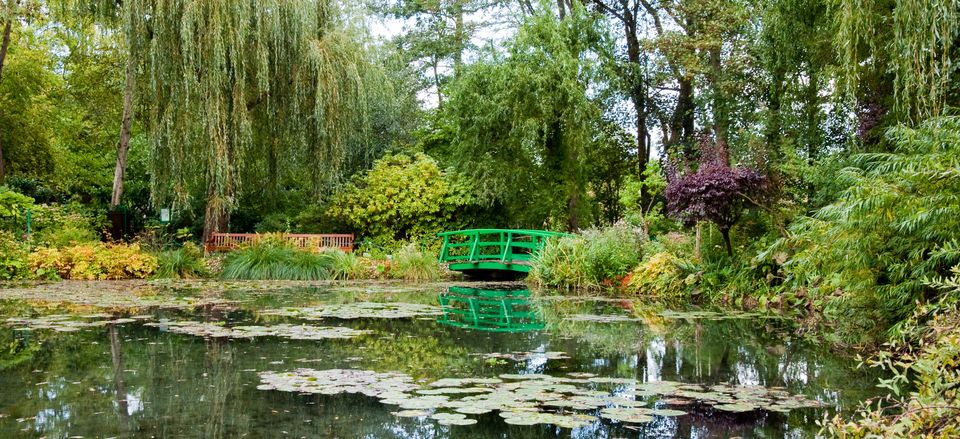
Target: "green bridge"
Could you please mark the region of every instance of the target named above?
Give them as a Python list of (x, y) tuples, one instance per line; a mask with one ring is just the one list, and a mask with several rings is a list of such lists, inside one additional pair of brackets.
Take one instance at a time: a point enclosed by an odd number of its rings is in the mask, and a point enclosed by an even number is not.
[(467, 273), (501, 271), (520, 273), (529, 273), (531, 260), (544, 246), (548, 240), (570, 235), (564, 233), (536, 230), (504, 229), (471, 229), (438, 233), (439, 237), (443, 238), (443, 244), (439, 258), (440, 262), (447, 263), (451, 270)]

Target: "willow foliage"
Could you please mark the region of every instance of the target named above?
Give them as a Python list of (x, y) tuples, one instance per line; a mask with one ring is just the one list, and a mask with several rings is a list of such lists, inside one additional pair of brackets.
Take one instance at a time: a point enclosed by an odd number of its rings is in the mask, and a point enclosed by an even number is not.
[(960, 56), (955, 45), (960, 38), (960, 3), (956, 0), (834, 0), (835, 19), (838, 26), (835, 42), (841, 57), (848, 89), (854, 91), (863, 69), (873, 69), (894, 74), (895, 108), (903, 120), (917, 121), (941, 115), (950, 103), (955, 105), (958, 91), (954, 84), (955, 64)]
[(270, 156), (279, 161), (311, 167), (315, 188), (336, 173), (343, 163), (352, 136), (364, 132), (364, 80), (370, 80), (362, 45), (353, 31), (340, 20), (337, 9), (328, 0), (133, 0), (124, 4), (131, 54), (142, 59), (144, 83), (140, 98), (148, 106), (148, 123), (152, 141), (153, 195), (155, 203), (185, 205), (198, 191), (206, 194), (205, 231), (216, 230), (224, 225), (241, 187), (240, 171), (249, 158), (264, 158), (263, 149), (272, 148)]

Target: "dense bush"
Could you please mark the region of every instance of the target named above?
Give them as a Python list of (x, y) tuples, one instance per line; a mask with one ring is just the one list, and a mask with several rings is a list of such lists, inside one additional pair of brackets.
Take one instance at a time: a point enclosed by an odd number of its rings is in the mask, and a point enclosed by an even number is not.
[(28, 260), (28, 249), (24, 241), (10, 232), (0, 231), (0, 280), (11, 280), (24, 278), (30, 276)]
[(876, 336), (878, 331), (895, 324), (911, 314), (916, 305), (937, 295), (923, 280), (945, 276), (950, 267), (960, 262), (960, 245), (956, 242), (960, 228), (960, 139), (960, 117), (929, 119), (918, 129), (900, 128), (891, 130), (887, 138), (897, 147), (893, 153), (859, 154), (852, 159), (855, 166), (845, 169), (837, 176), (849, 186), (836, 201), (819, 210), (814, 216), (800, 219), (790, 227), (791, 237), (780, 241), (757, 259), (770, 260), (779, 252), (793, 254), (784, 265), (786, 289), (804, 289), (823, 302), (829, 315), (840, 325), (840, 333), (853, 337)]
[(71, 246), (59, 249), (47, 247), (38, 249), (29, 256), (30, 267), (39, 278), (57, 278), (80, 280), (98, 280), (141, 279), (150, 276), (158, 266), (156, 258), (140, 249), (139, 245), (109, 244), (96, 243)]
[(221, 277), (225, 279), (270, 280), (324, 280), (331, 277), (331, 259), (326, 256), (297, 248), (287, 241), (281, 238), (273, 238), (268, 235), (264, 239), (236, 250), (228, 254), (225, 259)]
[(436, 255), (428, 251), (420, 249), (416, 243), (410, 243), (400, 249), (395, 256), (389, 272), (390, 276), (396, 278), (413, 281), (430, 281), (439, 280), (443, 275), (442, 268), (439, 263)]
[(467, 210), (473, 206), (472, 188), (463, 178), (454, 173), (442, 171), (435, 160), (423, 154), (412, 155), (389, 155), (377, 161), (372, 169), (357, 177), (335, 194), (327, 214), (335, 220), (344, 223), (360, 236), (368, 238), (381, 245), (391, 247), (397, 242), (431, 236), (445, 229), (459, 227)]
[(155, 278), (178, 278), (182, 279), (201, 278), (210, 276), (204, 260), (202, 251), (197, 245), (187, 242), (181, 248), (174, 250), (163, 251), (156, 254), (158, 262), (158, 267), (154, 274)]

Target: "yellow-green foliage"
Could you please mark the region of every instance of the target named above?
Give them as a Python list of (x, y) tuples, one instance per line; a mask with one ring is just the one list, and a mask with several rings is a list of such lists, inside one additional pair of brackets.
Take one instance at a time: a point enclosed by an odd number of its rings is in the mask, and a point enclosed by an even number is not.
[(372, 239), (382, 245), (388, 245), (413, 238), (432, 236), (442, 230), (457, 227), (458, 213), (462, 208), (473, 204), (472, 190), (465, 181), (454, 174), (442, 171), (435, 160), (423, 154), (416, 154), (415, 156), (393, 155), (382, 158), (366, 173), (355, 178), (333, 197), (328, 215), (347, 225), (361, 236)]
[(647, 258), (632, 272), (628, 286), (629, 291), (647, 295), (666, 296), (675, 296), (681, 294), (684, 288), (683, 272), (678, 266), (678, 259), (667, 251), (660, 251)]
[(111, 244), (94, 243), (61, 248), (40, 248), (29, 256), (29, 265), (36, 275), (43, 278), (58, 277), (65, 279), (88, 280), (140, 279), (150, 276), (158, 267), (157, 258), (141, 250), (139, 245)]

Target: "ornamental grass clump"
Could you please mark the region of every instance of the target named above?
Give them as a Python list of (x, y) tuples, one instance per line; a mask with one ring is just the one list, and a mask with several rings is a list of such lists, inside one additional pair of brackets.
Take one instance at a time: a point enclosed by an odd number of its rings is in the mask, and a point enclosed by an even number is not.
[(341, 250), (333, 250), (322, 253), (322, 255), (329, 260), (330, 266), (330, 279), (339, 280), (360, 279), (365, 277), (368, 271), (367, 267), (361, 259), (353, 252), (345, 252)]
[(642, 255), (642, 248), (639, 235), (629, 227), (622, 223), (608, 228), (586, 230), (581, 236), (567, 236), (550, 240), (533, 260), (529, 278), (540, 285), (569, 288), (598, 288), (605, 285), (611, 285), (626, 276), (639, 261)]
[(323, 255), (298, 249), (288, 242), (282, 239), (271, 239), (267, 237), (257, 242), (232, 252), (226, 257), (221, 275), (222, 279), (245, 280), (325, 280), (331, 277), (331, 260)]
[(415, 243), (410, 243), (400, 249), (397, 253), (390, 270), (390, 276), (396, 278), (413, 281), (432, 281), (439, 280), (443, 275), (442, 269), (438, 261), (437, 256), (428, 251), (421, 250)]
[(573, 288), (583, 288), (597, 286), (589, 280), (586, 270), (585, 245), (583, 237), (572, 236), (549, 240), (533, 260), (529, 277), (531, 281), (540, 285)]
[(156, 254), (158, 262), (158, 267), (154, 274), (155, 278), (175, 278), (183, 279), (202, 278), (210, 276), (204, 260), (203, 254), (199, 247), (192, 243), (187, 242), (180, 249), (160, 252)]
[(607, 284), (611, 281), (616, 281), (625, 277), (640, 260), (642, 255), (642, 245), (638, 233), (625, 224), (620, 223), (613, 226), (601, 229), (593, 229), (583, 232), (584, 255), (583, 259), (585, 264), (584, 271), (589, 281), (595, 284)]

